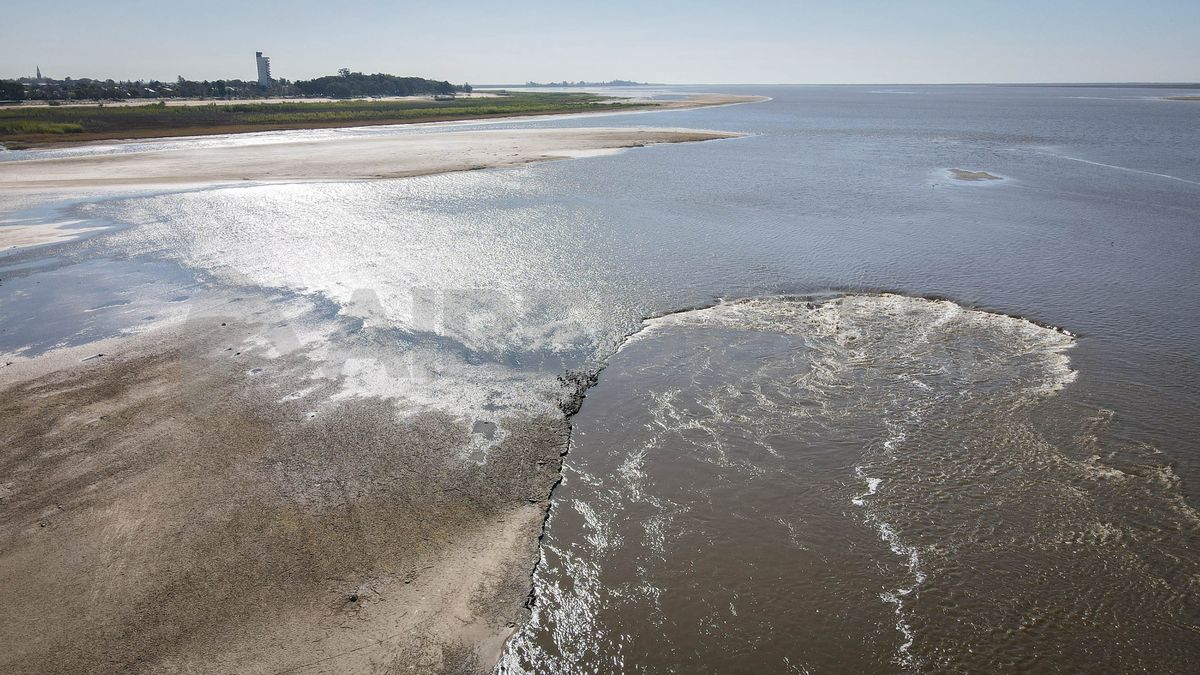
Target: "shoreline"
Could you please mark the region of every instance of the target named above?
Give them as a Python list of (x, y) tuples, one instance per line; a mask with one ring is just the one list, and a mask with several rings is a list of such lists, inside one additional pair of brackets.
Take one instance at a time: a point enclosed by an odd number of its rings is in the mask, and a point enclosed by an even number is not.
[[(191, 302), (216, 308), (117, 336), (28, 356), (10, 352), (0, 364), (0, 411), (9, 422), (1, 433), (0, 564), (9, 583), (0, 585), (0, 624), (10, 649), (0, 659), (0, 669), (40, 672), (118, 671), (138, 668), (266, 673), (289, 669), (365, 672), (416, 665), (428, 672), (491, 672), (510, 637), (527, 621), (540, 541), (570, 438), (570, 423), (595, 375), (564, 375), (548, 410), (511, 410), (496, 415), (504, 432), (480, 464), (459, 457), (480, 433), (440, 408), (399, 408), (395, 400), (376, 394), (340, 397), (341, 377), (321, 373), (320, 339), (292, 352), (276, 353), (270, 340), (282, 317), (278, 298), (209, 289)], [(629, 148), (741, 137), (745, 134), (685, 129), (603, 128), (448, 131), (129, 152), (0, 162), (0, 191), (48, 200), (90, 192), (106, 195), (144, 189), (390, 179), (615, 154)], [(93, 233), (74, 222), (0, 225), (0, 248), (37, 246)], [(329, 329), (346, 331), (336, 318)]]
[(68, 135), (43, 135), (36, 138), (22, 138), (6, 141), (0, 138), (0, 148), (6, 147), (11, 150), (28, 150), (66, 148), (102, 143), (241, 134), (276, 131), (319, 129), (348, 129), (364, 127), (417, 125), (545, 117), (562, 117), (692, 109), (768, 101), (770, 97), (749, 95), (695, 94), (681, 101), (654, 101), (650, 99), (614, 99), (614, 103), (631, 106), (618, 111), (591, 110), (587, 111), (569, 110), (558, 112), (521, 112), (475, 115), (470, 114), (430, 116), (407, 119), (390, 119), (347, 121), (322, 121), (183, 127), (172, 129), (149, 129), (119, 132), (85, 132)]
[[(685, 129), (592, 127), (559, 129), (499, 129), (323, 139), (310, 141), (167, 150), (0, 162), (0, 192), (44, 194), (165, 188), (170, 189), (286, 183), (395, 179), (474, 170), (515, 167), (541, 162), (609, 155), (628, 149), (654, 145), (738, 138), (745, 134)], [(62, 241), (92, 230), (66, 229), (53, 223), (0, 225), (0, 252)]]
[[(292, 352), (275, 353), (270, 337), (283, 319), (277, 297), (209, 290), (190, 301), (207, 310), (116, 336), (27, 356), (9, 352), (0, 363), (0, 411), (9, 422), (1, 433), (0, 564), (8, 583), (0, 585), (0, 624), (10, 649), (0, 657), (0, 669), (36, 672), (113, 672), (141, 668), (269, 673), (283, 670), (368, 672), (417, 665), (426, 672), (491, 672), (509, 638), (527, 619), (541, 536), (570, 436), (570, 420), (593, 378), (565, 376), (549, 410), (498, 412), (504, 433), (482, 463), (464, 462), (459, 452), (474, 445), (476, 431), (440, 409), (404, 409), (380, 394), (337, 397), (342, 379), (322, 372), (318, 340)], [(744, 134), (681, 129), (585, 128), (492, 130), (343, 138), (0, 162), (0, 190), (50, 200), (87, 191), (118, 194), (130, 189), (383, 179), (608, 155), (647, 145), (735, 138)], [(60, 242), (75, 232), (61, 223), (0, 225), (27, 246)]]

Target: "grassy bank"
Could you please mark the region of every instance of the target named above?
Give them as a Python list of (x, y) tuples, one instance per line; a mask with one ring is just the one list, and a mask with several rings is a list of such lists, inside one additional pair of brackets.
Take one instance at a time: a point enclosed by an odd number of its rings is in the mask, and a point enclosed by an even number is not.
[(66, 123), (24, 119), (2, 119), (0, 123), (0, 135), (61, 134), (83, 132), (83, 126), (77, 123)]
[(648, 107), (644, 104), (619, 103), (604, 97), (587, 94), (521, 92), (505, 96), (484, 98), (463, 98), (447, 101), (419, 100), (363, 100), (281, 103), (214, 103), (210, 105), (168, 106), (154, 104), (143, 106), (93, 106), (21, 107), (0, 109), (0, 142), (11, 148), (82, 141), (247, 132), (294, 128), (311, 128), (406, 123), (497, 117), (568, 113)]

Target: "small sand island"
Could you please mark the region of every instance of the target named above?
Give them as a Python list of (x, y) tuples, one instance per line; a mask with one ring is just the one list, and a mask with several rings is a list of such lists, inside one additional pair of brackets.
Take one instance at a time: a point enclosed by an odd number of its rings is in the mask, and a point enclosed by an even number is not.
[(1000, 177), (984, 171), (973, 171), (957, 168), (952, 168), (948, 170), (952, 178), (962, 181), (973, 182), (981, 182), (999, 180), (1004, 180)]

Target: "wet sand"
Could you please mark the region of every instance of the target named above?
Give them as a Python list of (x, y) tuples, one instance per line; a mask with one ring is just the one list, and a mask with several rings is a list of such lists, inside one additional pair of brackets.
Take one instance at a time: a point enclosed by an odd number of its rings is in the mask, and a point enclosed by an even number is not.
[(57, 224), (37, 224), (33, 225), (0, 225), (0, 253), (7, 250), (56, 242), (66, 240), (81, 235), (95, 232), (104, 229), (99, 227), (89, 228), (64, 228)]
[(491, 669), (508, 634), (529, 615), (524, 607), (551, 486), (557, 481), (569, 428), (561, 415), (505, 420), (511, 432), (480, 465), (454, 457), (471, 433), (438, 412), (401, 417), (392, 402), (364, 396), (324, 404), (314, 416), (313, 405), (337, 388), (334, 380), (315, 381), (316, 390), (298, 399), (287, 394), (312, 386), (313, 363), (300, 356), (270, 358), (251, 344), (268, 326), (232, 316), (195, 319), (136, 338), (115, 339), (56, 352), (31, 360), (9, 357), (0, 368), (0, 466), (0, 671), (30, 673), (121, 672), (479, 672)]

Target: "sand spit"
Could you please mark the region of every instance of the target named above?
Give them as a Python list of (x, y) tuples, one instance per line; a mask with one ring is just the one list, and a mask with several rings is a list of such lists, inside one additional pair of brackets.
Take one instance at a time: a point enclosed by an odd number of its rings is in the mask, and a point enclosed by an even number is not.
[(374, 136), (131, 153), (51, 159), (0, 162), (0, 190), (66, 189), (222, 184), (243, 181), (274, 182), (325, 181), (393, 178), (514, 165), (616, 152), (625, 148), (736, 137), (740, 134), (713, 131), (643, 128), (579, 128), (575, 129), (511, 129), (386, 136)]
[(675, 101), (659, 101), (651, 99), (659, 108), (672, 109), (685, 109), (749, 103), (755, 103), (769, 101), (771, 97), (756, 95), (710, 94), (692, 94), (683, 99)]
[(301, 399), (284, 394), (312, 386), (313, 363), (302, 356), (269, 357), (243, 345), (266, 327), (220, 317), (197, 319), (132, 338), (118, 339), (0, 365), (0, 597), (0, 671), (30, 673), (168, 672), (313, 673), (481, 672), (490, 670), (512, 628), (529, 616), (524, 606), (551, 487), (557, 482), (569, 431), (564, 415), (506, 419), (510, 434), (479, 464), (458, 459), (453, 451), (471, 436), (460, 423), (436, 412), (400, 417), (393, 403), (372, 397), (325, 401), (314, 416), (314, 402), (338, 387), (329, 379)]

